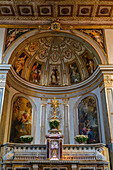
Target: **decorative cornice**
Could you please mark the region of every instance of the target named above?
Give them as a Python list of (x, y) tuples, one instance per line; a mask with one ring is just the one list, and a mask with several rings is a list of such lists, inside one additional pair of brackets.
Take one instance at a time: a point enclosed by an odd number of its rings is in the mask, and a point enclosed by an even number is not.
[(0, 73), (7, 73), (11, 66), (11, 64), (0, 64)]
[[(18, 28), (16, 27), (21, 28), (38, 28), (38, 26), (46, 27), (50, 27), (51, 21), (45, 20), (41, 21), (43, 20), (36, 21), (28, 20), (1, 20), (0, 23), (0, 27), (9, 28), (14, 28), (14, 27)], [(72, 26), (74, 27), (72, 28), (83, 28), (81, 29), (86, 28), (113, 28), (113, 21), (100, 21), (102, 22), (98, 21), (75, 21), (71, 20), (73, 21), (60, 21), (61, 25), (64, 29), (65, 26), (65, 29), (69, 29), (71, 25)]]
[(73, 85), (69, 86), (55, 87), (39, 86), (40, 85), (33, 84), (25, 80), (18, 76), (12, 67), (11, 67), (8, 78), (8, 82), (10, 85), (11, 86), (17, 90), (25, 94), (31, 95), (33, 96), (37, 96), (43, 98), (53, 98), (53, 94), (55, 96), (57, 96), (57, 98), (65, 98), (65, 94), (68, 97), (73, 97), (79, 95), (84, 94), (91, 91), (92, 90), (96, 88), (94, 87), (98, 87), (101, 81), (102, 77), (102, 71), (101, 73), (99, 66), (92, 75), (87, 79), (80, 83)]

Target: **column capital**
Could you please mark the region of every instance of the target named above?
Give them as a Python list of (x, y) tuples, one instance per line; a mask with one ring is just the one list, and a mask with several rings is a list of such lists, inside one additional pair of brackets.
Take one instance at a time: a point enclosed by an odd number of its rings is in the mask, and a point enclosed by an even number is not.
[(107, 64), (103, 65), (99, 65), (99, 69), (101, 72), (103, 76), (103, 80), (100, 85), (100, 88), (103, 84), (104, 86), (102, 87), (113, 87), (113, 64), (105, 65)]
[(63, 105), (69, 105), (69, 98), (64, 98), (63, 101)]
[(41, 104), (43, 105), (47, 105), (47, 99), (45, 98), (41, 98)]

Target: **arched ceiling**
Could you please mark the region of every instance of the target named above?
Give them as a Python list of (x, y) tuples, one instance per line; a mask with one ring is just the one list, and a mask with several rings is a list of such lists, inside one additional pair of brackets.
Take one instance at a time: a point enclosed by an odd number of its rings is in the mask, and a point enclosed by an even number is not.
[(31, 37), (21, 43), (15, 50), (10, 58), (9, 63), (11, 63), (17, 75), (26, 80), (38, 85), (49, 86), (60, 86), (71, 85), (76, 84), (86, 79), (91, 75), (92, 75), (99, 63), (101, 65), (101, 61), (97, 53), (92, 46), (85, 41), (81, 38), (77, 36), (75, 36), (71, 34), (54, 31), (50, 31), (50, 32), (41, 33)]

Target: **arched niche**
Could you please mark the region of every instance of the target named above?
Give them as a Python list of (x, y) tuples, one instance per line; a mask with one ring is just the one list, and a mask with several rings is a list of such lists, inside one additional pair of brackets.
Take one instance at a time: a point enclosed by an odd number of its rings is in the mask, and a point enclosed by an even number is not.
[[(35, 32), (28, 33), (26, 37), (20, 38), (21, 41), (16, 40), (15, 43), (7, 50), (4, 56), (3, 62), (11, 63), (17, 75), (18, 75), (23, 79), (37, 85), (48, 86), (59, 86), (72, 85), (80, 82), (86, 80), (90, 76), (91, 76), (98, 65), (104, 63), (108, 63), (103, 51), (100, 48), (93, 40), (82, 33), (78, 31), (73, 31), (73, 33), (61, 31), (42, 31), (38, 32), (34, 31)], [(12, 46), (14, 46), (13, 50)]]
[(9, 142), (13, 143), (17, 143), (21, 142), (20, 137), (20, 136), (25, 135), (32, 135), (35, 139), (35, 130), (34, 126), (36, 123), (34, 119), (36, 110), (36, 108), (34, 104), (30, 98), (22, 94), (17, 94), (13, 97), (12, 101), (11, 110), (10, 119), (9, 140)]
[(94, 138), (90, 140), (89, 143), (97, 143), (101, 142), (100, 125), (100, 119), (98, 106), (98, 102), (97, 97), (93, 94), (89, 94), (85, 95), (80, 98), (75, 105), (74, 121), (75, 127), (75, 136), (79, 134), (88, 135), (90, 131), (91, 134), (92, 132), (93, 137)]

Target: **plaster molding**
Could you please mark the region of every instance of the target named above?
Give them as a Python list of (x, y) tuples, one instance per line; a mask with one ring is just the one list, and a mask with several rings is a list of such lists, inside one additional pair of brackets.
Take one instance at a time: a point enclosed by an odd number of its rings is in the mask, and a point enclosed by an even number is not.
[(65, 98), (65, 95), (67, 98), (71, 97), (87, 93), (94, 89), (94, 88), (98, 87), (102, 80), (103, 80), (102, 73), (100, 70), (99, 66), (92, 75), (87, 79), (82, 82), (79, 83), (74, 85), (69, 86), (55, 87), (40, 86), (29, 82), (21, 78), (17, 75), (12, 67), (11, 66), (10, 72), (8, 74), (8, 81), (9, 85), (13, 87), (15, 89), (21, 92), (22, 93), (34, 96), (37, 96), (43, 98), (53, 98), (55, 95), (58, 98)]
[[(8, 19), (10, 20), (5, 19), (7, 20), (2, 20), (1, 19), (0, 24), (3, 28), (3, 26), (6, 27), (8, 26), (9, 28), (9, 25), (12, 25), (12, 27), (19, 26), (23, 27), (25, 26), (26, 28), (26, 25), (30, 27), (35, 27), (35, 28), (40, 25), (44, 25), (42, 24), (50, 26), (51, 22), (51, 20), (37, 20), (39, 21), (35, 20), (12, 20)], [(78, 28), (78, 25), (82, 27), (83, 28), (85, 26), (89, 27), (92, 26), (94, 27), (96, 24), (96, 27), (101, 27), (101, 26), (105, 28), (106, 27), (107, 27), (111, 28), (113, 25), (113, 21), (100, 21), (102, 22), (98, 21), (77, 21), (69, 20), (71, 21), (67, 20), (69, 21), (65, 20), (67, 21), (63, 20), (65, 21), (60, 21), (61, 25), (65, 26), (66, 25), (77, 26)]]

